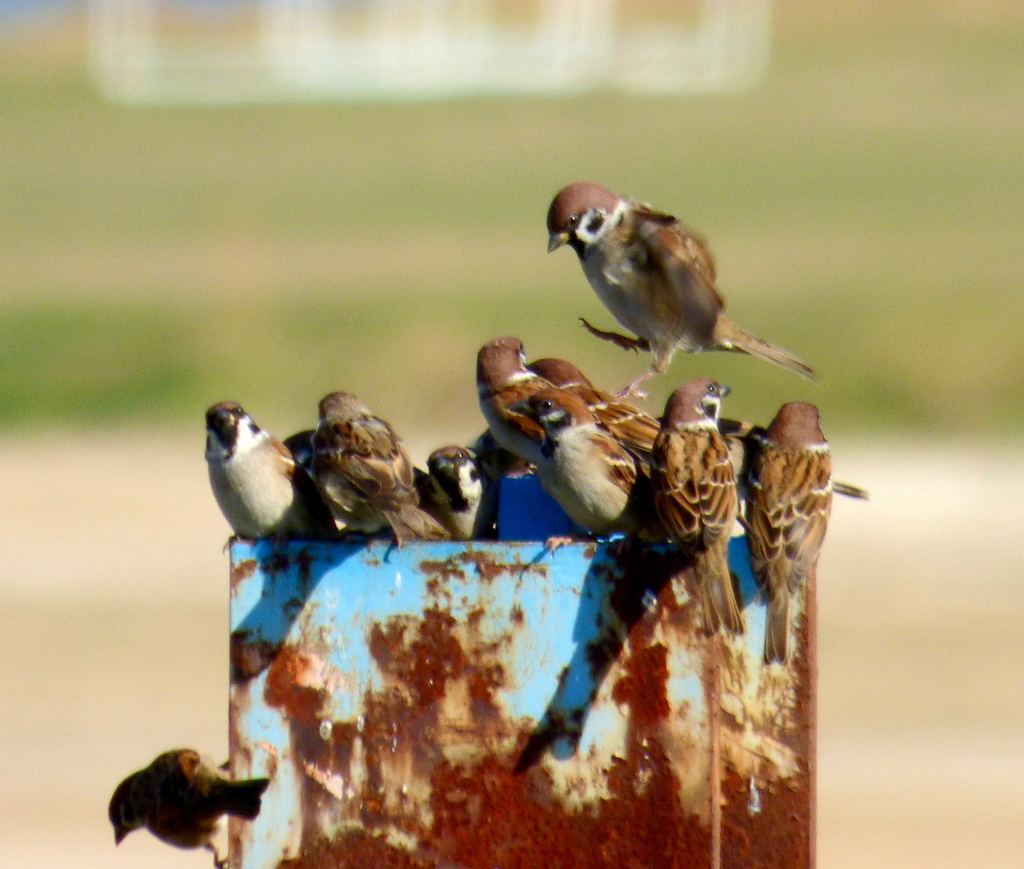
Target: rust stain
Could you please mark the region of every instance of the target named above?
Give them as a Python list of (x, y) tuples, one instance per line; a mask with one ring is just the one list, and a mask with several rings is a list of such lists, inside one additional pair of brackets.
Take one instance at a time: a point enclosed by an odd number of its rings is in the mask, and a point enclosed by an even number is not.
[(617, 703), (628, 705), (632, 725), (649, 730), (669, 715), (670, 707), (667, 691), (668, 671), (667, 661), (668, 648), (660, 643), (633, 651), (624, 665), (624, 675), (618, 679), (612, 691), (612, 697)]
[(469, 548), (467, 550), (454, 556), (453, 559), (465, 565), (473, 565), (483, 582), (491, 582), (498, 577), (509, 572), (510, 567), (494, 553), (487, 551), (480, 551)]
[(384, 626), (376, 624), (371, 628), (369, 639), (370, 652), (380, 669), (409, 689), (416, 704), (421, 705), (436, 702), (443, 696), (449, 679), (459, 679), (466, 668), (466, 658), (460, 645), (452, 634), (457, 621), (450, 613), (435, 608), (425, 611), (423, 619), (395, 617)]
[(230, 584), (232, 592), (236, 591), (238, 586), (245, 580), (249, 578), (256, 572), (258, 565), (256, 559), (247, 559), (232, 564), (230, 570)]
[(323, 705), (323, 692), (316, 684), (316, 679), (312, 675), (319, 664), (316, 660), (290, 646), (283, 646), (267, 671), (264, 698), (269, 706), (280, 708), (286, 712), (292, 723), (293, 730), (297, 727), (309, 728), (317, 732), (320, 720), (320, 711)]

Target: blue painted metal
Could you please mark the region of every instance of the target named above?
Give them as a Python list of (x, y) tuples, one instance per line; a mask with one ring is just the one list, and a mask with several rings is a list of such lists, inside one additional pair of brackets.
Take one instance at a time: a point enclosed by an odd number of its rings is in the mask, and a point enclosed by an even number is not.
[(234, 775), (268, 775), (273, 780), (254, 823), (232, 822), (232, 864), (241, 869), (315, 865), (445, 866), (454, 869), (524, 866), (614, 865), (703, 866), (760, 865), (802, 867), (813, 863), (813, 632), (798, 627), (798, 650), (793, 667), (762, 666), (764, 613), (740, 536), (730, 549), (731, 565), (739, 577), (746, 631), (742, 637), (706, 638), (696, 625), (689, 562), (672, 548), (619, 541), (564, 546), (551, 555), (540, 542), (408, 543), (401, 548), (382, 540), (331, 543), (233, 541), (231, 548), (231, 756)]

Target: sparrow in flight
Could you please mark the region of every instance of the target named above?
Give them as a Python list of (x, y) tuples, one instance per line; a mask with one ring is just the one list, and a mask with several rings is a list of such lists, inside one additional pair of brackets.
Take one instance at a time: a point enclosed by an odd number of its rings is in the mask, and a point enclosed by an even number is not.
[(597, 329), (584, 320), (584, 325), (594, 334), (628, 349), (648, 350), (654, 355), (652, 368), (627, 387), (623, 394), (641, 395), (638, 385), (667, 369), (676, 350), (692, 353), (720, 350), (745, 353), (769, 361), (805, 377), (814, 377), (815, 370), (789, 352), (745, 331), (724, 316), (725, 303), (717, 289), (715, 264), (703, 239), (672, 216), (641, 203), (625, 200), (596, 183), (578, 182), (563, 188), (555, 197), (548, 210), (549, 253), (566, 243), (576, 251), (590, 285), (617, 321), (637, 338)]

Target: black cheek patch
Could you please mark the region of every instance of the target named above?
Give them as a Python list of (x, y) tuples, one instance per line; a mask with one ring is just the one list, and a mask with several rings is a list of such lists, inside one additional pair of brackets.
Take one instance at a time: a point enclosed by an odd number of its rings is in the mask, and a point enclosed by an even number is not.
[(597, 214), (591, 218), (586, 227), (587, 231), (591, 234), (596, 234), (600, 229), (602, 227), (605, 220), (604, 216)]

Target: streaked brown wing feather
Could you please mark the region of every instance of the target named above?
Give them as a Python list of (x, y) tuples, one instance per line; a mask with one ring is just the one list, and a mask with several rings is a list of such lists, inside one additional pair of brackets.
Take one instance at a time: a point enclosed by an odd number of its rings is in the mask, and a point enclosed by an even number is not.
[(574, 386), (568, 390), (582, 399), (588, 406), (600, 425), (611, 434), (626, 448), (641, 454), (642, 459), (648, 458), (659, 431), (659, 422), (644, 411), (610, 393), (587, 386)]
[(370, 503), (379, 508), (395, 507), (416, 502), (412, 464), (390, 426), (382, 420), (373, 418), (359, 420), (340, 426), (345, 436), (347, 448), (338, 458), (337, 465), (339, 472), (361, 491)]
[(730, 535), (736, 512), (736, 497), (734, 473), (725, 442), (715, 431), (705, 430), (700, 432), (662, 433), (655, 442), (652, 465), (652, 481), (654, 485), (656, 506), (669, 534), (681, 541), (709, 546), (723, 534)]
[(784, 570), (788, 575), (788, 585), (792, 590), (803, 580), (824, 539), (832, 498), (830, 486), (831, 464), (828, 455), (782, 450), (765, 443), (757, 460), (754, 477), (755, 485), (750, 486), (749, 541), (753, 569), (762, 577), (770, 570)]
[[(724, 310), (724, 301), (716, 289), (714, 263), (706, 248), (696, 235), (680, 224), (665, 225), (657, 222), (638, 220), (636, 224), (636, 235), (645, 250), (648, 259), (660, 272), (662, 292), (676, 299), (678, 315), (689, 333), (710, 336), (720, 312)], [(666, 306), (663, 312), (668, 316), (674, 308)]]

